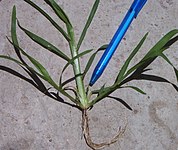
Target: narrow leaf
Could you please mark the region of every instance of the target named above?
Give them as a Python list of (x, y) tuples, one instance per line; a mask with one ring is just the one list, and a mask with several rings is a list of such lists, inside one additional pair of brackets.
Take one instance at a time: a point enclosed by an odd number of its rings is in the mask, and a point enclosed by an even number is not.
[(77, 45), (77, 50), (79, 50), (82, 43), (85, 37), (87, 31), (90, 25), (97, 10), (100, 0), (96, 0), (93, 6), (88, 18), (84, 28), (81, 35)]
[(38, 75), (34, 70), (32, 67), (31, 69), (28, 65), (26, 68), (22, 66), (22, 67), (34, 81), (37, 85), (37, 89), (41, 91), (43, 93), (47, 93), (47, 89), (44, 84), (40, 79), (38, 76)]
[(53, 20), (44, 10), (39, 7), (34, 3), (30, 0), (24, 0), (25, 2), (29, 4), (39, 12), (49, 21), (50, 21), (51, 24), (64, 36), (67, 41), (71, 40), (70, 39), (67, 33)]
[[(14, 59), (9, 57), (9, 58), (6, 57), (8, 56), (4, 56), (3, 58), (8, 59), (17, 63), (19, 65), (25, 70), (34, 81), (37, 85), (37, 89), (44, 93), (44, 91), (47, 95), (46, 90), (46, 88), (42, 81), (41, 81), (37, 75), (37, 73), (32, 69), (34, 68), (29, 67), (26, 63), (21, 56), (20, 50), (14, 46), (14, 48), (18, 57), (21, 61), (21, 62), (18, 61)], [(16, 8), (14, 5), (12, 15), (11, 30), (11, 39), (12, 37), (12, 42), (11, 43), (10, 40), (7, 38), (9, 42), (12, 44), (13, 41), (14, 44), (18, 46), (19, 46), (16, 32)]]
[(33, 33), (22, 27), (19, 23), (18, 21), (19, 28), (20, 27), (32, 40), (40, 45), (44, 48), (57, 55), (67, 61), (71, 60), (70, 59), (70, 58), (57, 48), (49, 42)]
[(161, 53), (163, 53), (161, 52), (166, 49), (165, 48), (164, 46), (166, 46), (166, 48), (170, 46), (165, 45), (170, 41), (170, 39), (178, 33), (178, 29), (174, 29), (176, 30), (173, 30), (166, 34), (153, 48), (147, 53), (143, 59), (144, 60), (148, 59), (148, 58), (157, 56)]
[(66, 24), (72, 26), (70, 22), (68, 17), (61, 7), (53, 0), (44, 0), (54, 11), (59, 18)]
[(89, 59), (84, 70), (83, 78), (84, 78), (86, 74), (89, 70), (96, 56), (96, 54), (100, 51), (96, 51), (98, 52), (93, 53)]
[(28, 58), (32, 63), (38, 70), (46, 79), (50, 79), (50, 76), (46, 69), (35, 59), (29, 55), (26, 54), (26, 55)]
[(96, 94), (100, 95), (104, 92), (105, 92), (107, 88), (106, 89), (105, 84), (98, 90), (91, 91), (92, 94)]
[[(12, 58), (5, 56), (0, 57), (3, 58), (8, 59), (15, 62), (21, 66), (25, 66), (28, 70), (25, 69), (26, 72), (34, 79), (36, 83), (40, 83), (42, 86), (43, 84), (39, 78), (38, 77), (38, 76), (45, 80), (50, 84), (57, 90), (61, 92), (64, 96), (68, 97), (72, 102), (76, 103), (76, 100), (71, 96), (67, 93), (52, 80), (48, 73), (42, 65), (37, 61), (27, 54), (19, 47), (17, 38), (16, 33), (16, 10), (14, 6), (12, 16), (13, 16), (12, 19), (11, 31), (12, 35), (12, 42), (8, 39), (9, 41), (14, 47), (18, 52), (22, 52), (23, 54), (23, 55), (27, 56), (30, 61), (35, 65), (43, 75), (40, 74), (34, 70), (34, 69), (30, 67), (24, 62), (22, 58), (20, 58), (22, 62), (22, 63)], [(45, 92), (45, 94), (51, 97), (51, 94), (47, 92), (43, 91), (41, 92)], [(39, 87), (38, 88), (40, 91), (44, 89)], [(45, 89), (45, 86), (44, 87)]]
[[(16, 32), (16, 6), (13, 6), (12, 16), (11, 23), (11, 34), (12, 40), (17, 46), (18, 44), (18, 42)], [(20, 55), (18, 50), (17, 54), (18, 52), (18, 55)]]
[(91, 106), (97, 103), (103, 99), (108, 96), (113, 92), (118, 89), (118, 87), (114, 85), (114, 86), (105, 87), (103, 86), (98, 90), (92, 91), (92, 94), (98, 94), (96, 98), (95, 99), (91, 101)]
[(141, 61), (131, 68), (129, 69), (125, 75), (125, 77), (132, 73), (133, 71), (137, 70), (141, 70), (141, 71), (143, 70), (155, 60), (163, 51), (169, 48), (169, 46), (170, 46), (176, 41), (178, 40), (173, 40), (171, 39), (174, 35), (178, 33), (178, 30), (174, 29), (176, 30), (173, 30), (168, 33), (153, 47), (144, 57)]
[[(33, 64), (42, 74), (41, 76), (41, 74), (37, 72), (32, 68), (27, 65), (17, 61), (17, 60), (14, 59), (7, 56), (6, 55), (6, 59), (8, 59), (14, 61), (20, 65), (27, 67), (27, 69), (35, 75), (36, 74), (43, 79), (53, 86), (56, 90), (60, 91), (60, 93), (61, 93), (65, 96), (69, 98), (72, 102), (76, 103), (76, 100), (62, 89), (62, 87), (57, 85), (52, 79), (49, 75), (49, 74), (46, 70), (40, 63), (30, 56), (18, 46), (13, 43), (8, 39), (11, 44), (20, 51), (22, 52), (22, 54), (26, 56)], [(3, 55), (2, 57), (4, 57)]]
[(145, 35), (141, 40), (134, 50), (132, 52), (125, 62), (120, 71), (117, 77), (115, 82), (117, 83), (121, 81), (122, 80), (125, 73), (128, 67), (130, 62), (137, 53), (143, 44), (146, 39), (148, 35), (148, 33), (145, 34)]
[(177, 36), (173, 38), (166, 43), (163, 48), (164, 49), (166, 50), (168, 48), (177, 41), (178, 41), (178, 34)]
[(108, 45), (104, 45), (100, 47), (96, 52), (92, 54), (88, 61), (86, 66), (84, 70), (83, 77), (84, 78), (86, 74), (89, 70), (98, 52), (99, 52), (106, 49)]
[(137, 87), (133, 86), (123, 86), (120, 88), (130, 88), (142, 94), (146, 95), (146, 93), (144, 91)]
[(109, 44), (106, 44), (102, 46), (97, 50), (105, 50), (107, 48)]
[(29, 82), (31, 84), (40, 91), (51, 98), (55, 99), (56, 100), (72, 106), (75, 107), (75, 105), (73, 105), (67, 102), (64, 102), (63, 99), (62, 99), (58, 96), (59, 97), (54, 97), (53, 94), (48, 92), (48, 89), (44, 88), (46, 89), (44, 89), (40, 86), (37, 85), (33, 82), (34, 81), (26, 77), (12, 69), (5, 66), (1, 66), (0, 64), (0, 70), (6, 71), (7, 72), (15, 76), (20, 78), (25, 81)]
[(116, 97), (111, 96), (109, 95), (120, 87), (117, 86), (112, 86), (108, 87), (103, 87), (101, 90), (93, 91), (92, 90), (92, 94), (98, 94), (96, 98), (90, 102), (90, 106), (92, 106), (102, 100), (107, 97), (114, 99), (120, 102), (127, 108), (131, 110), (133, 109), (126, 103), (126, 102), (121, 99)]
[[(18, 43), (16, 31), (16, 8), (17, 7), (13, 6), (12, 14), (11, 23), (11, 36), (13, 43), (15, 43), (16, 45), (20, 45)], [(25, 61), (23, 60), (19, 50), (14, 47), (14, 49), (18, 57), (21, 61), (21, 62), (25, 63)]]
[(87, 50), (79, 54), (68, 61), (68, 63), (64, 66), (63, 71), (71, 64), (77, 59), (91, 52), (92, 51), (94, 50), (91, 49), (89, 50)]
[(37, 72), (32, 68), (25, 64), (24, 64), (17, 60), (11, 57), (3, 55), (0, 55), (0, 58), (3, 58), (14, 62), (21, 66), (23, 66), (27, 68), (28, 68), (28, 70), (32, 71), (30, 72), (35, 72), (37, 74), (42, 78), (45, 79), (44, 76), (43, 76)]
[[(9, 40), (9, 41), (14, 47), (20, 51), (21, 51), (21, 53), (27, 57), (36, 68), (41, 74), (38, 73), (38, 75), (42, 78), (47, 81), (51, 81), (52, 80), (49, 74), (45, 68), (36, 60), (25, 52), (25, 51), (18, 46), (13, 43)], [(22, 63), (19, 64), (26, 66), (28, 69), (29, 66)], [(17, 63), (18, 63), (15, 59), (8, 57), (11, 59)]]
[(170, 61), (167, 57), (167, 56), (162, 53), (160, 56), (173, 67), (176, 77), (176, 78), (178, 82), (178, 71)]
[[(45, 80), (45, 77), (40, 74), (37, 72), (32, 68), (25, 64), (24, 64), (17, 60), (11, 57), (3, 55), (0, 55), (0, 58), (3, 58), (11, 61), (16, 63), (24, 69), (35, 82), (37, 85), (37, 89), (38, 89), (42, 92), (44, 93), (46, 90), (46, 88), (42, 82), (38, 77), (38, 76)], [(23, 68), (25, 67), (28, 69)]]
[(0, 55), (0, 59), (1, 58), (5, 59), (10, 60), (22, 66), (26, 66), (24, 64), (17, 60), (9, 56), (4, 55)]

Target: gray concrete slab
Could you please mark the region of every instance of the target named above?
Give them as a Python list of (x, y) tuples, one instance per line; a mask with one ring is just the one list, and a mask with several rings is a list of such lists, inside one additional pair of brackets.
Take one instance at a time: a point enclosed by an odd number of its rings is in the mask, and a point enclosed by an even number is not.
[[(30, 85), (23, 81), (7, 73), (0, 71), (0, 150), (90, 150), (82, 138), (81, 121), (81, 115), (78, 110), (54, 101), (40, 93)], [(139, 82), (134, 83), (147, 92), (147, 96), (138, 94), (130, 90), (115, 91), (114, 95), (126, 100), (135, 110), (132, 112), (123, 107), (120, 103), (107, 99), (97, 104), (89, 114), (90, 118), (90, 125), (92, 138), (97, 142), (108, 140), (113, 136), (120, 126), (124, 126), (126, 119), (128, 122), (127, 130), (121, 139), (116, 143), (104, 149), (107, 150), (178, 150), (178, 97), (177, 93), (170, 85), (150, 82)], [(106, 82), (109, 84), (113, 82), (117, 72), (120, 68), (123, 62), (145, 33), (149, 31), (149, 36), (142, 49), (132, 63), (136, 63), (147, 51), (154, 44), (166, 33), (174, 28), (178, 28), (178, 21), (177, 17), (178, 11), (178, 0), (149, 0), (143, 11), (133, 23), (119, 47), (107, 69), (102, 77), (94, 87), (95, 89)], [(0, 0), (0, 54), (15, 56), (13, 48), (6, 40), (6, 36), (10, 37), (10, 20), (12, 7), (16, 4), (17, 10), (17, 16), (22, 25), (34, 32), (44, 37), (69, 54), (68, 48), (65, 41), (47, 21), (38, 13), (24, 2), (19, 0)], [(102, 0), (95, 18), (87, 34), (86, 39), (81, 48), (84, 50), (92, 48), (97, 48), (102, 45), (108, 43), (121, 21), (131, 2), (128, 0), (123, 1), (115, 0)], [(39, 46), (30, 40), (22, 31), (18, 30), (18, 35), (22, 47), (30, 54), (42, 62), (49, 71), (56, 81), (65, 62), (52, 54), (45, 51)], [(66, 11), (76, 30), (76, 36), (79, 37), (90, 9), (94, 0), (90, 1), (77, 0), (56, 0)], [(176, 81), (172, 68), (159, 58), (151, 67), (154, 73), (169, 78), (172, 82)], [(178, 46), (174, 46), (166, 53), (178, 69)], [(0, 60), (0, 64), (9, 66), (20, 71), (19, 67), (13, 63), (4, 60)], [(53, 14), (51, 9), (41, 1), (33, 0), (43, 7), (43, 9), (51, 14)], [(65, 79), (73, 74), (70, 68), (65, 74)], [(87, 84), (92, 72), (90, 71), (86, 78), (86, 84)], [(86, 58), (82, 58), (82, 67), (86, 62)]]

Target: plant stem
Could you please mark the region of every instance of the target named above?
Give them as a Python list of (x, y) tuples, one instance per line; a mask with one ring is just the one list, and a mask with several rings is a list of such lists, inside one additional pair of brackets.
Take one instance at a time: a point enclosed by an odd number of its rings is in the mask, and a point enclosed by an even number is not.
[[(73, 67), (74, 72), (76, 79), (76, 83), (78, 91), (79, 101), (81, 102), (81, 106), (83, 109), (87, 109), (89, 106), (89, 100), (88, 100), (84, 86), (84, 82), (83, 82), (81, 70), (80, 65), (79, 58), (77, 58), (74, 60)], [(69, 35), (71, 39), (69, 42), (71, 54), (73, 59), (75, 57), (78, 55), (77, 48), (75, 40), (74, 31), (72, 27), (71, 26), (67, 26), (67, 28)]]

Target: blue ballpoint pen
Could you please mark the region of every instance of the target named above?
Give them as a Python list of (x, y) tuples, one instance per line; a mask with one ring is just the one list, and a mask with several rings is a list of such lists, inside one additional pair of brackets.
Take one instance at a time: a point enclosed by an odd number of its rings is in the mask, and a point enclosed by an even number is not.
[(90, 81), (89, 85), (91, 86), (96, 82), (103, 72), (109, 62), (109, 61), (114, 53), (116, 49), (121, 41), (127, 30), (134, 18), (136, 18), (138, 14), (143, 7), (147, 1), (148, 0), (134, 0), (134, 1), (131, 6), (122, 22), (112, 39), (105, 51), (95, 68)]

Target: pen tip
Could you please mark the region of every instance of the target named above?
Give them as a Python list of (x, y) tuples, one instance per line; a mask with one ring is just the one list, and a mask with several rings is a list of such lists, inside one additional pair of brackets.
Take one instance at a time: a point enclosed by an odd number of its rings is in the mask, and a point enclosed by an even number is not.
[(91, 88), (93, 85), (93, 83), (90, 82), (89, 85)]

